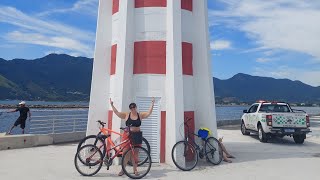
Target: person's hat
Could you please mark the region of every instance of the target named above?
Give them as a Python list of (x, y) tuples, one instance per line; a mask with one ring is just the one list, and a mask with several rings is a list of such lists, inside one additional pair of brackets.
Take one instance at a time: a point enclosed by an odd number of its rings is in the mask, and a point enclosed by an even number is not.
[(27, 103), (24, 101), (22, 101), (18, 104), (21, 105), (25, 105)]

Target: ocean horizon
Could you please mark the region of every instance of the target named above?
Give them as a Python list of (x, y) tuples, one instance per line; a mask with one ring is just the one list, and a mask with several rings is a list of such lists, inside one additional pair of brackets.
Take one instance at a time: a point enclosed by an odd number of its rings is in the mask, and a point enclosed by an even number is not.
[[(31, 112), (33, 117), (44, 117), (43, 119), (45, 122), (45, 117), (50, 116), (51, 118), (57, 116), (57, 117), (66, 115), (69, 116), (76, 116), (80, 114), (87, 119), (88, 113), (88, 108), (57, 108), (53, 109), (49, 108), (31, 108)], [(238, 106), (240, 105), (232, 106), (221, 106), (217, 105), (215, 109), (216, 111), (216, 115), (217, 121), (234, 120), (240, 120), (244, 109), (248, 109), (250, 106)], [(0, 109), (0, 132), (6, 132), (13, 124), (20, 114), (18, 112), (14, 113), (5, 113), (8, 109)], [(90, 102), (58, 102), (36, 101), (27, 101), (27, 105), (88, 105)], [(312, 115), (316, 114), (320, 114), (320, 107), (296, 107), (293, 109), (305, 110), (308, 114)], [(15, 100), (11, 100), (9, 101), (0, 101), (0, 104), (15, 105), (21, 101)], [(20, 129), (15, 127), (14, 134), (20, 134)], [(26, 130), (29, 131), (30, 126), (30, 122), (27, 122)]]

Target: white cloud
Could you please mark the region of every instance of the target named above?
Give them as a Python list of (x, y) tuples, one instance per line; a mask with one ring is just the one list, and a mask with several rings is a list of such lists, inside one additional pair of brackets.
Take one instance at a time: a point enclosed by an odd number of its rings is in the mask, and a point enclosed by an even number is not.
[(267, 63), (272, 61), (272, 59), (268, 58), (258, 58), (257, 57), (256, 62), (261, 63)]
[(44, 55), (55, 54), (62, 54), (65, 52), (61, 50), (51, 50), (49, 51), (44, 52)]
[(48, 16), (52, 14), (63, 13), (77, 13), (90, 15), (96, 17), (97, 15), (98, 3), (100, 2), (97, 0), (78, 0), (74, 5), (73, 3), (72, 7), (66, 8), (53, 9), (48, 11), (42, 12), (36, 15), (39, 16)]
[(210, 49), (213, 50), (220, 50), (231, 49), (232, 47), (232, 43), (230, 41), (224, 40), (217, 40), (210, 42)]
[(74, 51), (82, 55), (92, 57), (93, 53), (93, 46), (95, 38), (94, 33), (87, 31), (80, 30), (77, 28), (57, 22), (39, 18), (33, 17), (22, 12), (12, 7), (0, 6), (0, 22), (10, 24), (16, 27), (18, 30), (2, 35), (9, 43), (17, 43), (34, 44)]
[(279, 0), (275, 1), (257, 0), (219, 0), (225, 3), (227, 7), (225, 10), (209, 11), (210, 22), (213, 26), (222, 24), (227, 27), (245, 32), (249, 38), (256, 42), (260, 49), (265, 50), (269, 50), (278, 49), (294, 51), (307, 54), (313, 57), (320, 59), (320, 35), (320, 23), (318, 23), (320, 18), (320, 1)]
[(279, 66), (275, 68), (273, 67), (255, 67), (254, 70), (253, 74), (259, 76), (264, 76), (278, 78), (282, 79), (285, 78), (293, 80), (298, 80), (307, 84), (314, 86), (320, 86), (320, 76), (320, 71), (314, 70), (308, 70), (293, 68), (291, 68), (287, 66)]
[(18, 31), (14, 31), (14, 32), (9, 33), (6, 38), (12, 42), (17, 43), (23, 43), (41, 45), (52, 47), (62, 48), (63, 49), (76, 51), (89, 56), (90, 54), (92, 57), (92, 50), (90, 46), (84, 45), (80, 42), (76, 40), (64, 37), (54, 36), (51, 37), (42, 35), (43, 34), (31, 33), (23, 33)]
[(77, 39), (86, 40), (90, 40), (94, 39), (94, 33), (80, 30), (77, 28), (66, 25), (61, 23), (48, 20), (44, 20), (37, 18), (32, 17), (14, 8), (10, 7), (6, 7), (0, 6), (0, 22), (2, 22), (10, 24), (24, 29), (41, 33), (52, 34), (61, 34), (66, 35), (77, 38)]

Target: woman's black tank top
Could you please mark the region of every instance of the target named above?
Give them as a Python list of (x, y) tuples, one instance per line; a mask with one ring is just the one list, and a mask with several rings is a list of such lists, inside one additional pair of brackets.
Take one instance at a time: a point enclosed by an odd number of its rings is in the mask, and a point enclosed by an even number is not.
[(129, 116), (126, 122), (126, 126), (140, 127), (141, 125), (141, 120), (139, 114), (140, 113), (136, 113), (138, 114), (138, 119), (136, 120), (132, 120), (130, 116), (132, 114), (130, 113), (129, 112)]

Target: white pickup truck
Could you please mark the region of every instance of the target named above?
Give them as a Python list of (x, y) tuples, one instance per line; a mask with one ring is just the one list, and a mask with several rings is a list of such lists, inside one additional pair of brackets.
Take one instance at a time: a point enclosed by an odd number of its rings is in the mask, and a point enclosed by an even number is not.
[(307, 133), (311, 132), (309, 128), (310, 126), (309, 116), (303, 111), (295, 110), (291, 109), (290, 105), (286, 103), (271, 102), (259, 101), (258, 103), (254, 103), (248, 110), (244, 110), (243, 113), (244, 113), (241, 119), (241, 131), (243, 135), (250, 135), (251, 132), (255, 133), (258, 132), (259, 140), (262, 142), (267, 142), (269, 138), (276, 137), (293, 136), (295, 143), (300, 144), (304, 142)]

